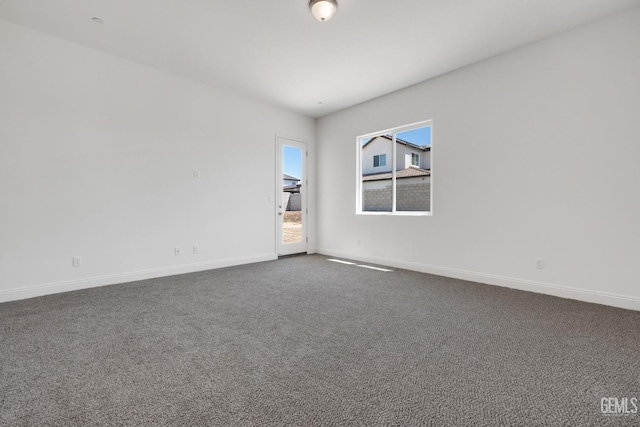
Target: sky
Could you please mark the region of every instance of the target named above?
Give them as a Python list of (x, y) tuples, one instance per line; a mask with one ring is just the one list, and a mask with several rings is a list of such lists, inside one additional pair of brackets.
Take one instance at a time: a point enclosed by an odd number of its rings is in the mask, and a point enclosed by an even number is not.
[[(432, 134), (431, 131), (432, 129), (430, 125), (426, 127), (420, 128), (414, 130), (403, 132), (397, 134), (397, 138), (407, 141), (420, 146), (427, 145), (431, 145)], [(363, 145), (372, 138), (362, 140)]]
[(420, 146), (425, 145), (431, 145), (431, 126), (428, 126), (410, 131), (398, 133), (396, 137), (415, 144)]
[(289, 175), (298, 179), (302, 179), (301, 165), (302, 159), (302, 150), (298, 148), (284, 145), (283, 148), (283, 168), (284, 174)]

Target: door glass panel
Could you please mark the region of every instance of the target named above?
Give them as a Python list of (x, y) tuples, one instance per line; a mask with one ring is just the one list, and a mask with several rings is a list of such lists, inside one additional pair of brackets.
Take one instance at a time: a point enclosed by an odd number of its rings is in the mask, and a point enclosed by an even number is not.
[(303, 152), (301, 148), (283, 145), (282, 159), (283, 171), (282, 218), (283, 218), (282, 229), (283, 244), (298, 243), (302, 242), (302, 192), (304, 191), (302, 179), (302, 170)]

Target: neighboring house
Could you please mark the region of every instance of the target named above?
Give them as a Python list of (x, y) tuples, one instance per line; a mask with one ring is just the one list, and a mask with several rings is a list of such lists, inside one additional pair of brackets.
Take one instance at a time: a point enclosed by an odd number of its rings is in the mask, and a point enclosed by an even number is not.
[[(368, 175), (392, 171), (391, 158), (392, 160), (392, 137), (385, 135), (381, 135), (373, 138), (362, 146), (362, 175)], [(431, 146), (421, 146), (396, 138), (396, 170), (401, 170), (406, 169), (412, 166), (426, 170), (431, 170)]]
[(289, 193), (299, 193), (301, 184), (300, 183), (300, 179), (298, 179), (289, 175), (285, 174), (283, 174), (283, 191)]
[(291, 186), (296, 186), (300, 183), (300, 179), (298, 179), (289, 175), (285, 174), (283, 174), (283, 185), (284, 187)]
[(301, 211), (301, 198), (300, 189), (301, 185), (300, 181), (301, 180), (286, 174), (283, 174), (283, 189), (284, 195), (283, 202), (286, 207), (286, 211)]
[[(396, 171), (396, 180), (398, 181), (402, 180), (402, 184), (421, 184), (430, 181), (431, 171), (426, 170), (411, 166), (406, 169)], [(387, 173), (374, 174), (363, 176), (362, 178), (364, 189), (369, 189), (382, 188), (386, 185), (388, 185), (392, 177), (392, 172), (385, 172)]]
[[(431, 146), (421, 146), (396, 138), (396, 186), (397, 190), (396, 199), (396, 209), (400, 211), (430, 211), (431, 171)], [(392, 137), (385, 135), (373, 138), (362, 146), (362, 187), (363, 211), (391, 211), (392, 191), (391, 187), (392, 175)]]

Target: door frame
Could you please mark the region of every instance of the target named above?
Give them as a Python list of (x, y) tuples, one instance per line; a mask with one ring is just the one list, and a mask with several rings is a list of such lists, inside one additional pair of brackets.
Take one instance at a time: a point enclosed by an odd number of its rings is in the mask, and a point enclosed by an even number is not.
[[(276, 165), (275, 178), (275, 216), (276, 232), (275, 251), (277, 256), (283, 256), (301, 253), (308, 253), (308, 190), (308, 143), (301, 139), (280, 134), (276, 134), (275, 139)], [(302, 176), (300, 177), (302, 185), (301, 197), (302, 233), (302, 242), (294, 244), (283, 244), (283, 215), (286, 207), (282, 207), (283, 165), (282, 152), (283, 146), (288, 146), (300, 148), (302, 152)]]

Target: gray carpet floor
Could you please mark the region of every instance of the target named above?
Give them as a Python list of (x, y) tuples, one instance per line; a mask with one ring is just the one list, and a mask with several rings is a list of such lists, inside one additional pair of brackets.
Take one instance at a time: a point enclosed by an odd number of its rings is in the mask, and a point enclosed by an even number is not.
[(0, 425), (91, 426), (149, 425), (166, 426), (333, 425), (538, 426), (640, 425), (640, 415), (604, 416), (600, 407), (602, 397), (640, 397), (640, 313), (402, 270), (384, 272), (328, 262), (326, 257), (314, 255), (66, 293), (0, 304)]

